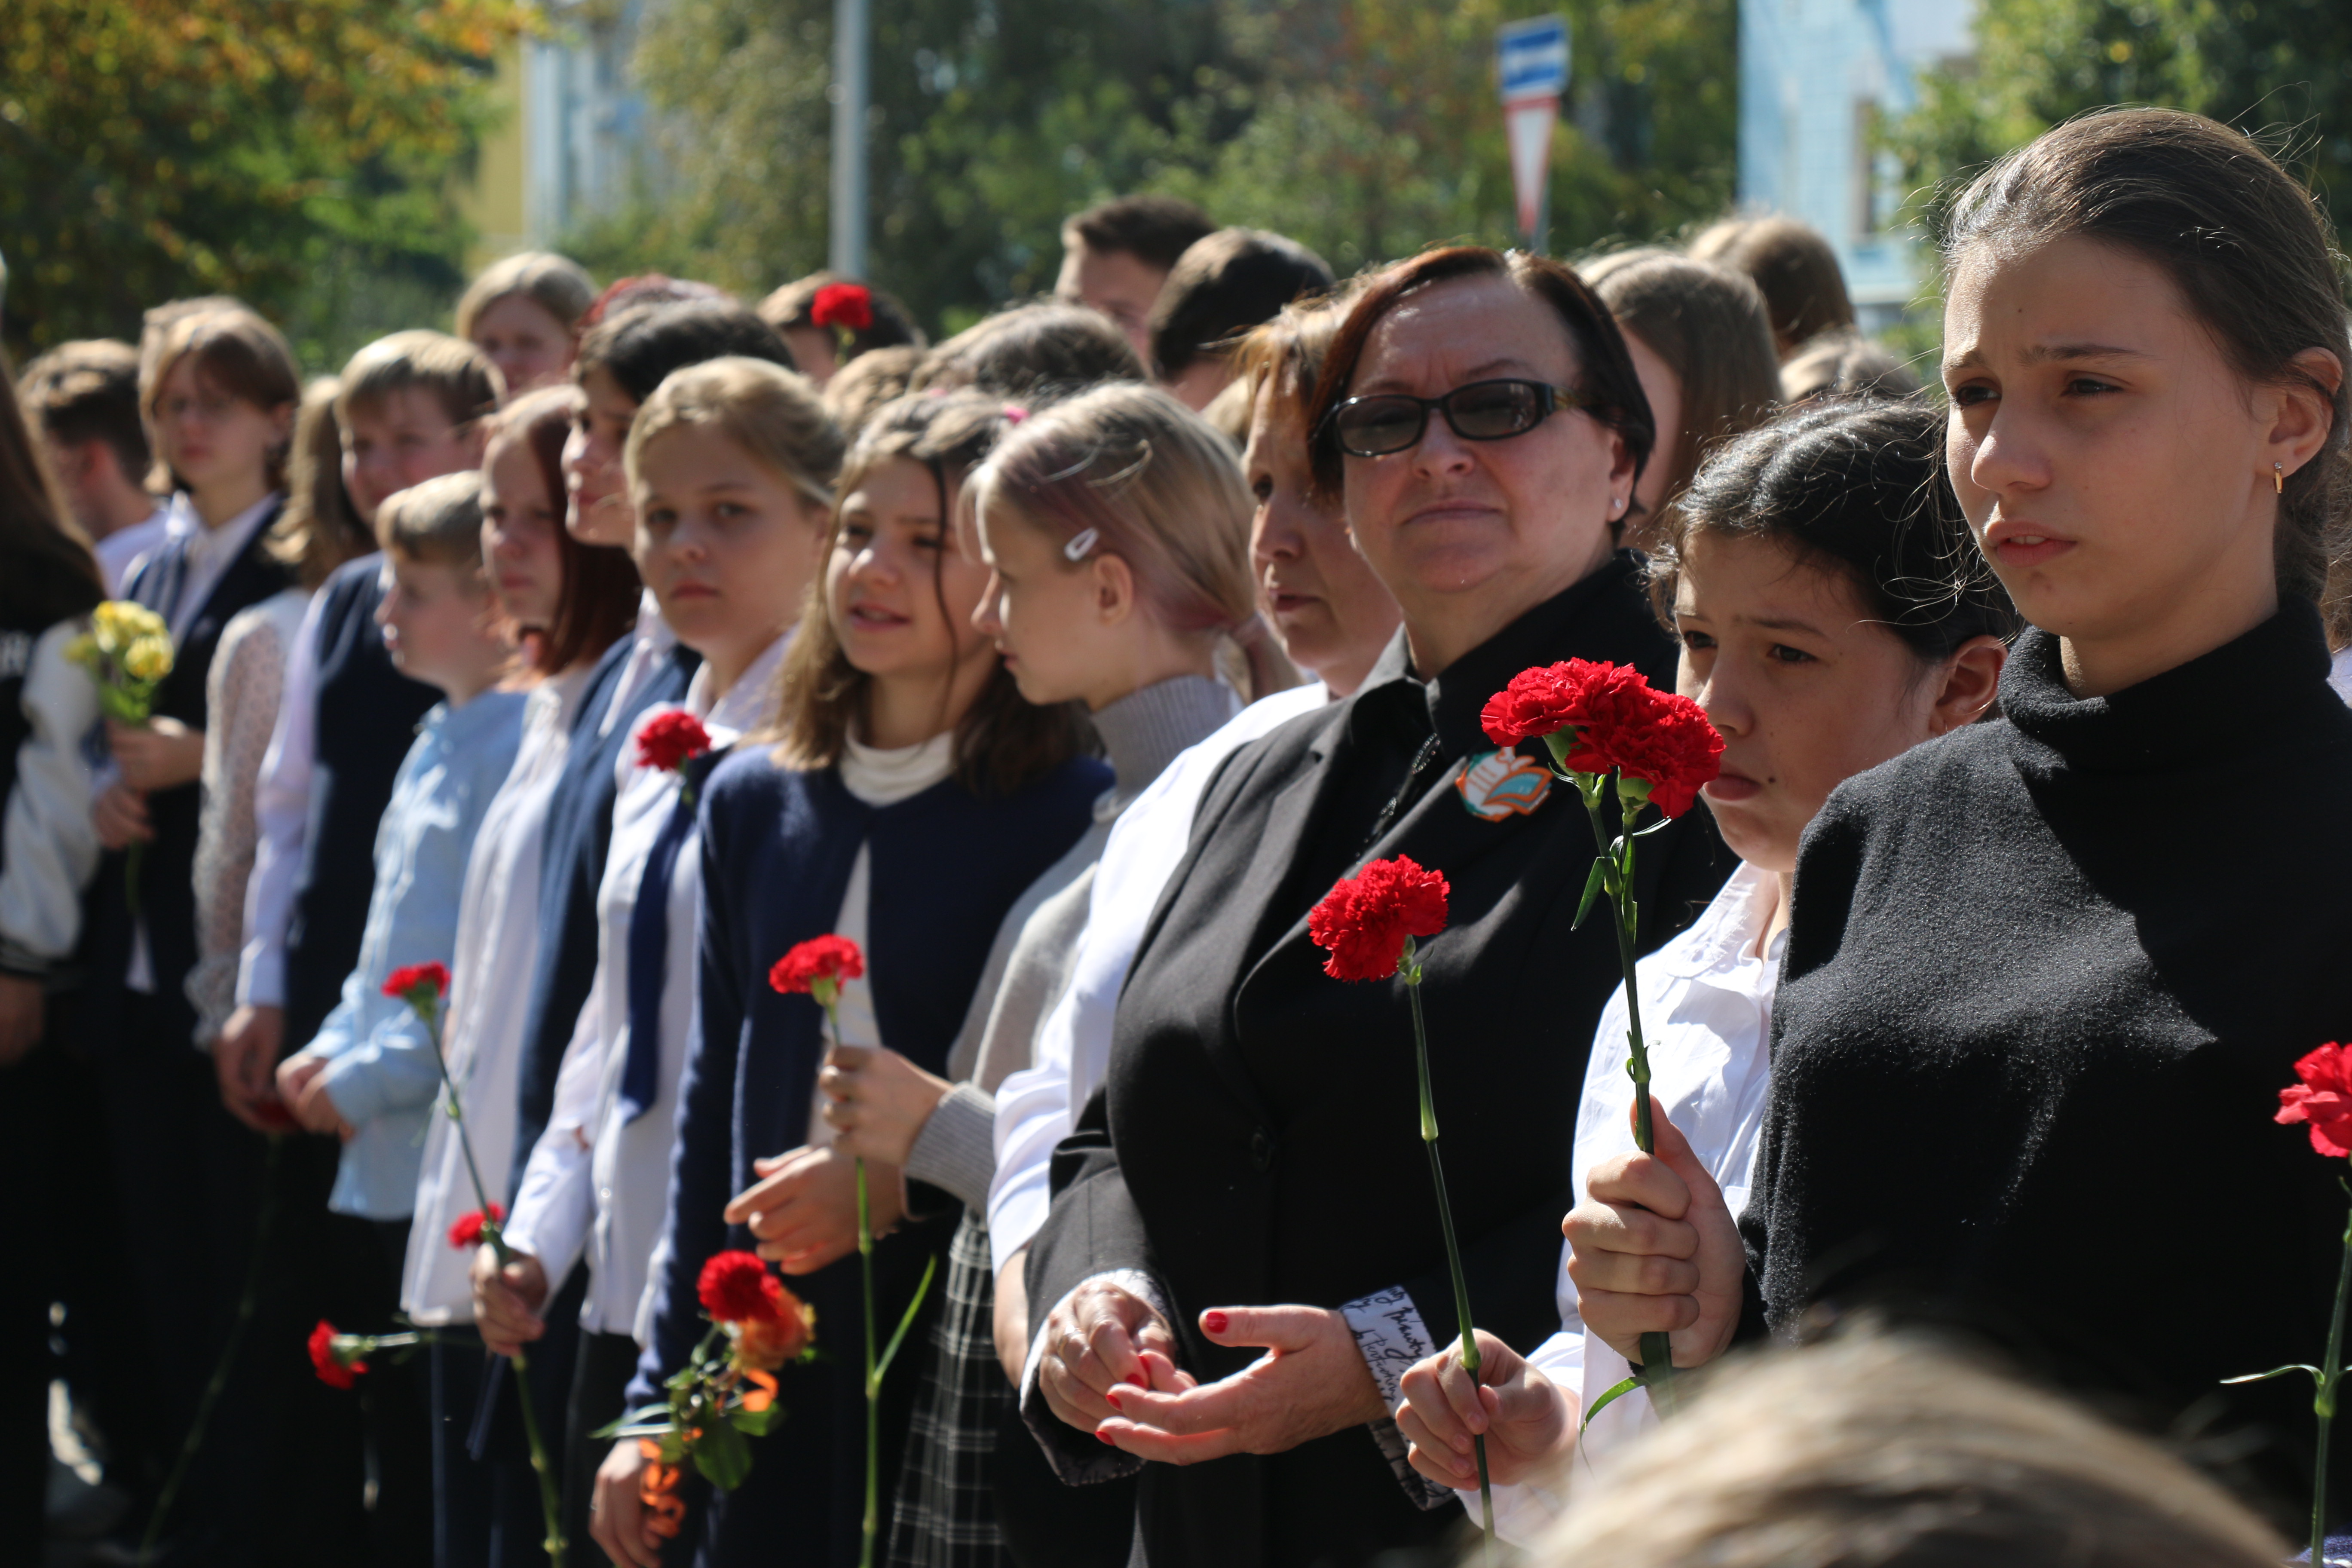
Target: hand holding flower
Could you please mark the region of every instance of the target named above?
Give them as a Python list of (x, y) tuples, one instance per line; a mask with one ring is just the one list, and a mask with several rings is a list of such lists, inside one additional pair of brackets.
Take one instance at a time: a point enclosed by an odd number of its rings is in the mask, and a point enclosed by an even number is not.
[(834, 1146), (855, 1157), (881, 1164), (903, 1167), (929, 1117), (954, 1087), (946, 1079), (923, 1070), (888, 1048), (835, 1046), (827, 1054), (816, 1085), (825, 1100), (822, 1116), (837, 1131)]
[[(805, 1148), (754, 1162), (753, 1171), (762, 1178), (731, 1200), (723, 1213), (727, 1223), (745, 1225), (755, 1237), (757, 1256), (778, 1263), (786, 1274), (809, 1274), (856, 1249), (856, 1158), (833, 1145)], [(895, 1168), (877, 1171), (869, 1194), (873, 1232), (883, 1235), (896, 1226), (903, 1214), (902, 1184)]]
[(1579, 1311), (1590, 1331), (1637, 1365), (1642, 1362), (1643, 1333), (1669, 1333), (1675, 1366), (1696, 1368), (1726, 1351), (1739, 1320), (1747, 1262), (1738, 1229), (1718, 1185), (1681, 1133), (1653, 1101), (1655, 1153), (1631, 1152), (1602, 1162), (1586, 1174), (1587, 1199), (1566, 1217), (1561, 1228), (1571, 1247), (1567, 1271), (1578, 1289)]
[(106, 721), (110, 751), (123, 783), (134, 790), (146, 791), (167, 789), (195, 782), (201, 774), (205, 733), (167, 717), (157, 716), (133, 725), (112, 718)]
[(151, 842), (154, 835), (143, 793), (119, 780), (102, 791), (92, 804), (92, 824), (101, 846), (108, 850), (121, 850), (135, 843)]
[(517, 1250), (502, 1267), (494, 1247), (478, 1247), (468, 1270), (477, 1326), (486, 1347), (493, 1353), (511, 1357), (544, 1335), (545, 1324), (540, 1314), (550, 1292), (544, 1267), (535, 1256)]
[(1412, 1446), (1408, 1456), (1416, 1469), (1439, 1484), (1464, 1490), (1477, 1485), (1473, 1439), (1486, 1437), (1491, 1480), (1496, 1484), (1515, 1484), (1550, 1468), (1572, 1444), (1578, 1394), (1561, 1388), (1498, 1338), (1479, 1330), (1478, 1372), (1475, 1375), (1464, 1369), (1458, 1348), (1450, 1347), (1414, 1364), (1400, 1381), (1406, 1401), (1396, 1415), (1400, 1431)]
[(299, 1126), (310, 1132), (331, 1135), (339, 1133), (345, 1124), (323, 1079), (327, 1059), (305, 1052), (298, 1053), (279, 1065), (276, 1076), (277, 1094)]

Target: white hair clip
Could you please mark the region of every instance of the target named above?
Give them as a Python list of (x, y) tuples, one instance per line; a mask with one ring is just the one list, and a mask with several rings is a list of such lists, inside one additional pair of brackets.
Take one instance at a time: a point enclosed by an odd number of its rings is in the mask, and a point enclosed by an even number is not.
[(1071, 538), (1064, 547), (1063, 552), (1066, 560), (1074, 563), (1084, 561), (1098, 542), (1099, 535), (1097, 528), (1088, 527)]

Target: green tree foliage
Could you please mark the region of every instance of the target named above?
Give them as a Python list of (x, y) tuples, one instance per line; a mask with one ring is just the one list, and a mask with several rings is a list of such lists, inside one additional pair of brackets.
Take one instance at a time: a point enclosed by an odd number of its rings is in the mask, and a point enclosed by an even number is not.
[(333, 364), (366, 336), (439, 312), (457, 284), (465, 233), (451, 200), (449, 174), (469, 159), (488, 111), (488, 59), (527, 19), (521, 0), (7, 0), (0, 15), (0, 233), (10, 268), (5, 325), (20, 352), (79, 336), (136, 336), (143, 308), (177, 296), (236, 293), (281, 322), (310, 363)]
[(1927, 78), (1917, 111), (1895, 129), (1891, 140), (1925, 206), (1954, 190), (1959, 177), (2070, 116), (2105, 104), (2164, 104), (2204, 113), (2259, 135), (2326, 200), (2340, 237), (2352, 239), (2352, 4), (2333, 0), (1980, 0), (1975, 58), (1968, 69)]
[[(1516, 226), (1493, 66), (1495, 28), (1540, 0), (874, 0), (871, 272), (930, 321), (952, 329), (998, 301), (1051, 287), (1063, 217), (1114, 193), (1157, 189), (1197, 200), (1221, 222), (1276, 228), (1315, 247), (1344, 271), (1451, 237), (1507, 243)], [(653, 268), (702, 277), (752, 294), (822, 264), (826, 247), (831, 0), (671, 0), (646, 18), (635, 69), (661, 119), (662, 164), (635, 201), (575, 237), (574, 250), (604, 272)], [(1551, 230), (1556, 249), (1669, 232), (1728, 205), (1736, 159), (1733, 0), (1565, 0), (1575, 40), (1574, 82), (1554, 153)]]

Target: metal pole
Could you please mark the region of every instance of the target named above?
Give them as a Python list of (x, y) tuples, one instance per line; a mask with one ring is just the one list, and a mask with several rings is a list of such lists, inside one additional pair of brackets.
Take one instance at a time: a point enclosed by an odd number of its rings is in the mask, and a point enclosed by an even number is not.
[(828, 268), (837, 275), (861, 279), (866, 275), (868, 221), (867, 140), (870, 22), (868, 0), (835, 0), (834, 81), (829, 94), (832, 104), (832, 166)]

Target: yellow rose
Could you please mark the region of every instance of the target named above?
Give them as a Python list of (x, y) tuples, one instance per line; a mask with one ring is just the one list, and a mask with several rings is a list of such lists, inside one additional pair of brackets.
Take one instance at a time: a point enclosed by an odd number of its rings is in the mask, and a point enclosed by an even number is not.
[(138, 680), (149, 682), (159, 681), (171, 672), (173, 666), (173, 650), (167, 639), (159, 636), (142, 635), (132, 641), (122, 656), (122, 666), (127, 674)]

